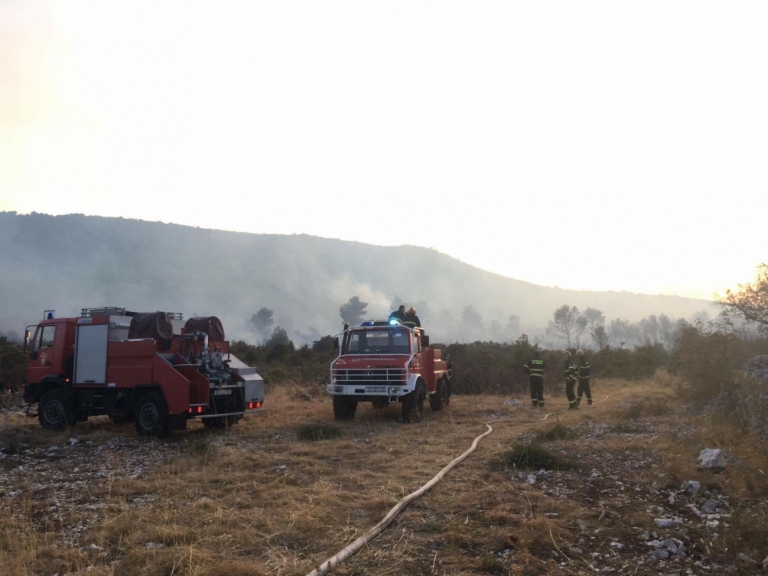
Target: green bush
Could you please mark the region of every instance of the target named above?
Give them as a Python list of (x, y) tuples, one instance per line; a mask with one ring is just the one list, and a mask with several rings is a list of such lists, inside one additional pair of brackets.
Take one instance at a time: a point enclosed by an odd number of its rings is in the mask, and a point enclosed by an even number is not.
[(547, 470), (564, 470), (574, 468), (574, 463), (567, 459), (562, 458), (546, 449), (536, 442), (528, 444), (515, 446), (511, 451), (504, 453), (500, 459), (492, 463), (492, 468), (498, 470), (507, 470), (511, 468), (518, 468), (538, 470), (542, 469)]
[(306, 441), (313, 441), (326, 440), (336, 438), (342, 435), (342, 430), (336, 426), (324, 424), (310, 424), (308, 425), (303, 425), (297, 428), (296, 433), (299, 440)]
[(504, 572), (504, 567), (501, 561), (496, 557), (491, 555), (487, 555), (481, 559), (480, 568), (482, 572), (493, 574), (498, 574)]

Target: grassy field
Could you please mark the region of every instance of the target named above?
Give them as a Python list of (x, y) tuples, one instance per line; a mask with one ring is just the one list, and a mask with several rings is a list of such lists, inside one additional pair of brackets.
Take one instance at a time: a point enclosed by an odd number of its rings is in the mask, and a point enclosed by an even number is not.
[[(565, 413), (565, 398), (549, 399), (544, 411), (513, 405), (502, 396), (454, 396), (447, 410), (428, 414), (420, 424), (401, 425), (397, 407), (376, 410), (361, 404), (355, 422), (334, 423), (330, 401), (322, 392), (284, 386), (267, 395), (268, 412), (246, 419), (228, 431), (210, 433), (197, 423), (163, 441), (138, 440), (131, 425), (115, 425), (99, 418), (61, 434), (46, 433), (18, 414), (0, 414), (0, 556), (0, 574), (183, 575), (304, 575), (378, 522), (399, 499), (422, 485), (469, 446), (491, 421), (495, 431), (482, 441), (477, 451), (424, 497), (410, 506), (383, 535), (334, 572), (338, 574), (679, 574), (762, 573), (762, 560), (768, 553), (768, 460), (764, 443), (725, 424), (687, 414), (671, 394), (672, 381), (661, 375), (641, 382), (598, 381), (593, 384), (596, 405)], [(723, 447), (738, 463), (718, 475), (695, 470), (696, 456), (703, 447)], [(654, 541), (679, 541), (686, 555), (651, 556)], [(694, 497), (679, 491), (684, 480), (700, 480), (703, 489)], [(706, 502), (719, 502), (717, 512), (707, 515), (697, 514)], [(657, 528), (655, 518), (680, 519), (669, 529)]]

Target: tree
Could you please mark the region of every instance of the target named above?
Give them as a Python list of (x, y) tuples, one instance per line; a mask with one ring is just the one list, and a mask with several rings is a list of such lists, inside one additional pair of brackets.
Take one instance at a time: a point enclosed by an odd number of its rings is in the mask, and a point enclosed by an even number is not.
[(263, 340), (267, 337), (274, 322), (273, 315), (273, 310), (265, 307), (262, 307), (258, 312), (252, 315), (248, 323), (251, 330), (254, 332)]
[(604, 325), (600, 324), (594, 330), (591, 334), (592, 339), (598, 351), (602, 350), (607, 347), (609, 340), (608, 334), (606, 330)]
[(757, 323), (764, 326), (768, 324), (768, 264), (763, 263), (757, 267), (756, 277), (754, 283), (739, 284), (737, 290), (727, 290), (725, 295), (716, 303), (729, 313), (733, 313), (742, 318), (748, 323)]
[(676, 338), (676, 334), (675, 325), (671, 319), (667, 315), (662, 313), (658, 318), (659, 332), (659, 336), (662, 343), (668, 351), (671, 351), (674, 345)]
[(520, 317), (514, 314), (509, 316), (507, 325), (507, 329), (508, 337), (512, 339), (516, 338), (520, 333)]
[(397, 295), (395, 295), (392, 300), (390, 306), (390, 310), (394, 311), (398, 309), (400, 305), (405, 305), (405, 300), (401, 297)]
[(333, 350), (334, 346), (335, 337), (328, 335), (326, 335), (313, 342), (312, 347), (313, 352), (328, 352)]
[(265, 343), (265, 347), (270, 348), (280, 345), (284, 346), (287, 345), (291, 345), (292, 343), (288, 335), (286, 330), (277, 325), (269, 338)]
[(647, 318), (643, 319), (639, 322), (639, 328), (645, 339), (649, 343), (654, 344), (658, 342), (659, 326), (658, 318), (654, 315), (649, 315)]
[(470, 305), (464, 308), (461, 314), (462, 322), (465, 326), (477, 328), (481, 327), (483, 322), (483, 318), (474, 306)]
[(572, 340), (579, 338), (587, 326), (587, 321), (576, 306), (563, 305), (554, 312), (553, 316), (553, 320), (548, 322), (547, 333), (549, 335), (566, 340), (567, 347), (571, 347)]
[[(586, 325), (589, 334), (593, 342), (600, 351), (605, 345), (600, 345), (604, 335), (607, 339), (607, 333), (604, 326), (605, 322), (605, 316), (600, 310), (589, 307), (583, 313), (583, 321)], [(598, 329), (602, 327), (602, 331), (598, 335)]]
[(368, 303), (362, 302), (358, 296), (353, 296), (344, 304), (339, 309), (342, 320), (349, 325), (359, 325), (367, 311)]

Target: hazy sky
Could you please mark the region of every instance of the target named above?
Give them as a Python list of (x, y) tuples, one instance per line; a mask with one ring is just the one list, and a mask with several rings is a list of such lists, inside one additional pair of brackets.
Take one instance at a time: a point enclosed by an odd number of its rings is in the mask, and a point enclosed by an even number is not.
[(0, 211), (101, 214), (252, 232), (303, 233), (375, 243), (426, 245), (483, 268), (533, 282), (570, 288), (627, 290), (703, 296), (749, 278), (768, 253), (768, 2), (551, 2), (60, 2), (0, 2)]

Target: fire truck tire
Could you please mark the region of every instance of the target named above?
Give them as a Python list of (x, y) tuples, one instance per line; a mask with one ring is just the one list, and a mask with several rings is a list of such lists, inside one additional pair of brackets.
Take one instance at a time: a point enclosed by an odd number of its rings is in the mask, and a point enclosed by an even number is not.
[(38, 418), (41, 425), (44, 429), (54, 431), (60, 431), (67, 427), (75, 424), (76, 418), (73, 412), (69, 395), (66, 390), (60, 389), (53, 389), (43, 395), (39, 403), (38, 410)]
[(449, 405), (452, 393), (452, 387), (451, 380), (447, 378), (443, 379), (444, 385), (443, 389), (444, 391), (443, 403), (445, 407)]
[(429, 395), (430, 410), (434, 411), (440, 411), (443, 407), (443, 391), (444, 383), (442, 380), (438, 380), (436, 387), (436, 393)]
[(153, 436), (162, 437), (168, 433), (169, 423), (168, 409), (162, 395), (157, 392), (152, 392), (142, 395), (134, 406), (134, 421), (137, 432), (141, 436)]
[(346, 396), (333, 396), (333, 403), (334, 415), (336, 420), (352, 420), (354, 419), (357, 407), (357, 400)]
[(420, 379), (414, 391), (402, 397), (401, 401), (402, 405), (402, 417), (403, 423), (419, 422), (423, 419), (424, 409), (424, 401), (426, 394), (426, 387)]

